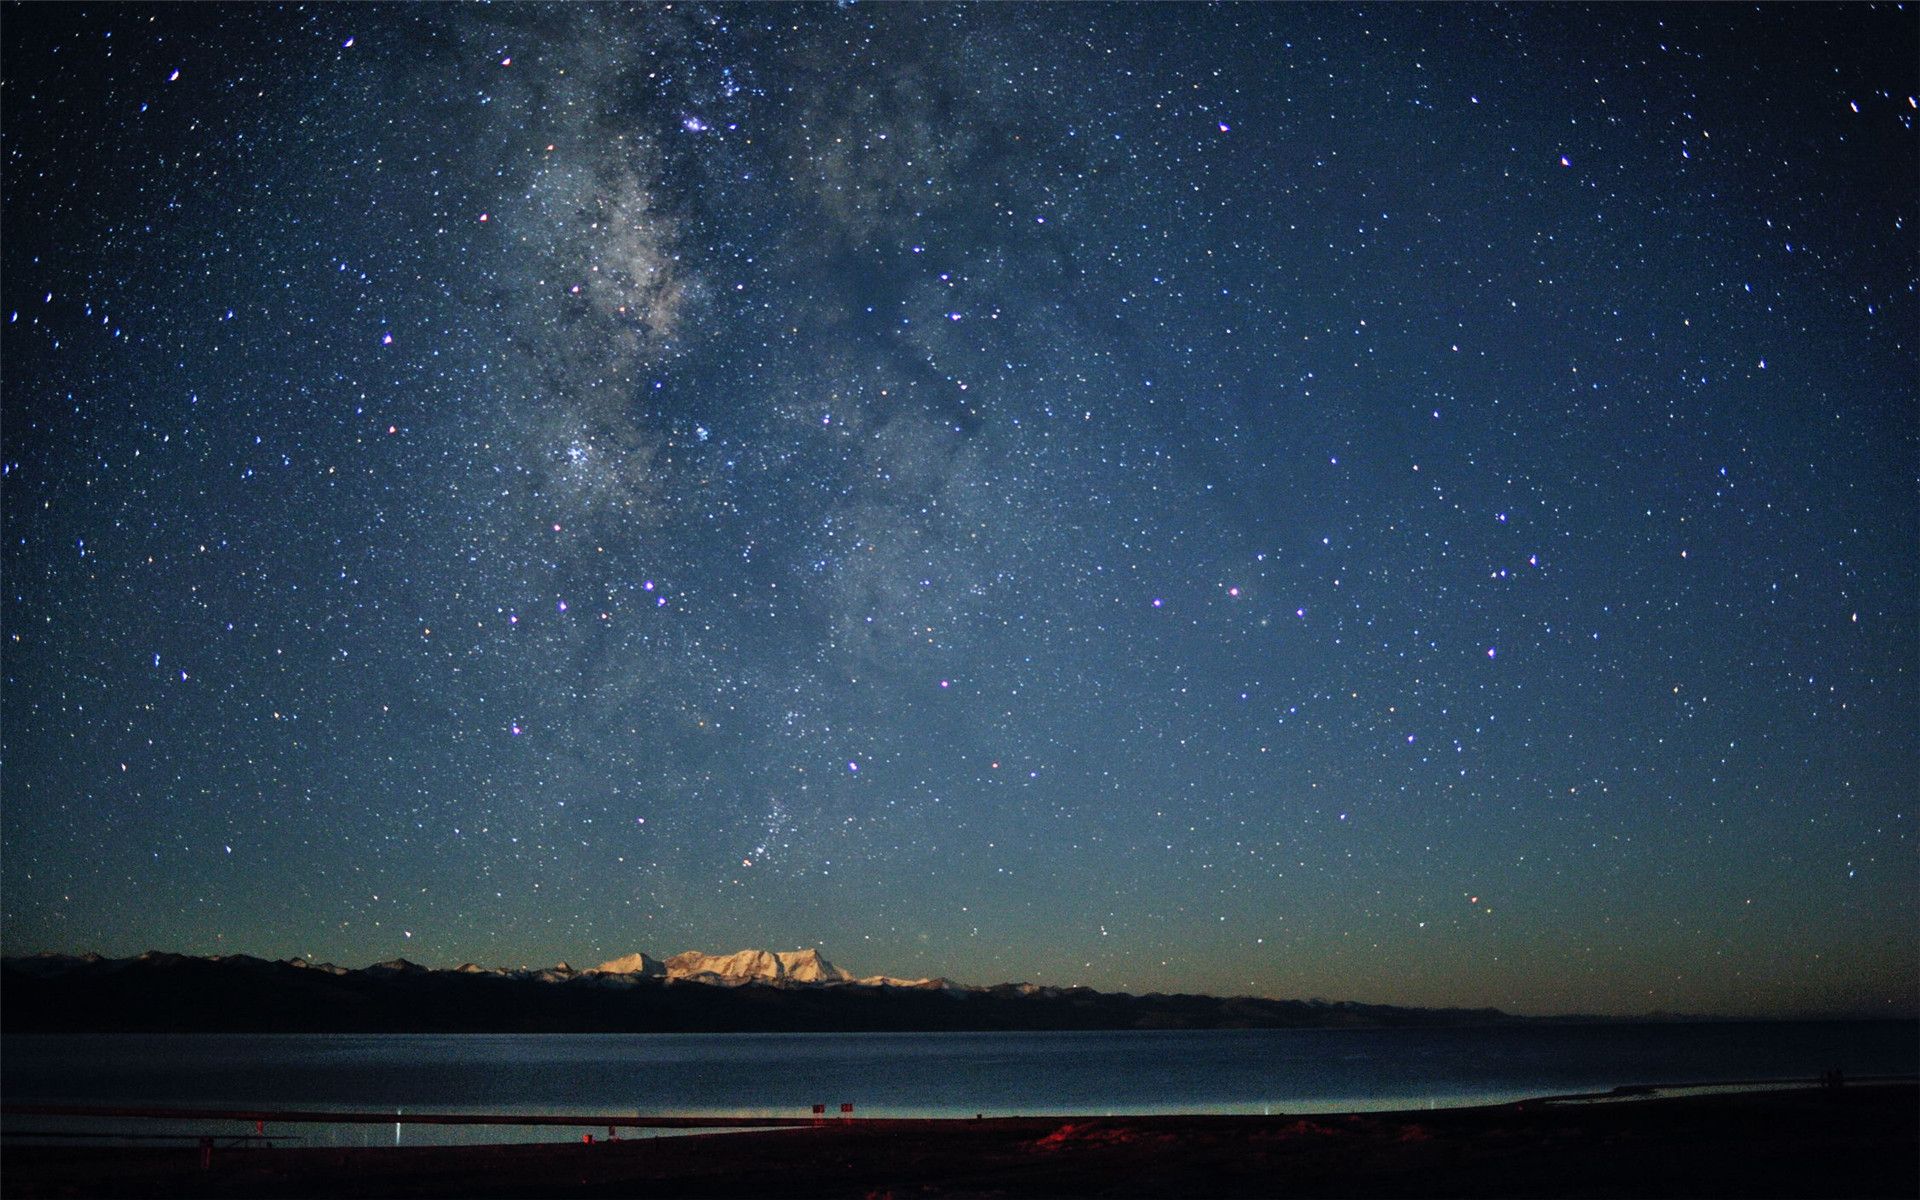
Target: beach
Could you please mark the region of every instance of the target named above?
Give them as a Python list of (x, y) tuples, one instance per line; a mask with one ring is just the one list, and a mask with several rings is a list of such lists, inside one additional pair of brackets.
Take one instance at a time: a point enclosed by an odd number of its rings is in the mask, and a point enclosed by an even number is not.
[(8, 1197), (503, 1197), (568, 1196), (811, 1197), (1313, 1196), (1384, 1197), (1914, 1196), (1920, 1193), (1920, 1089), (1906, 1083), (1593, 1102), (1547, 1102), (1393, 1113), (1287, 1116), (1014, 1117), (971, 1120), (831, 1120), (823, 1126), (614, 1141), (556, 1129), (554, 1143), (495, 1146), (364, 1148), (217, 1148), (203, 1167), (198, 1146), (8, 1146), (0, 1156), (0, 1193)]

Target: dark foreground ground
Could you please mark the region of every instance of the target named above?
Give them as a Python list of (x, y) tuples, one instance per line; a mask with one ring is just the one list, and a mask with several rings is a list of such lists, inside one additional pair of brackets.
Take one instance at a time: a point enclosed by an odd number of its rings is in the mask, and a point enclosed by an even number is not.
[(1912, 1085), (1853, 1086), (1838, 1092), (1804, 1091), (1591, 1104), (1542, 1104), (1357, 1116), (1272, 1117), (1020, 1118), (977, 1121), (864, 1121), (830, 1127), (624, 1141), (457, 1148), (221, 1149), (203, 1171), (196, 1150), (16, 1146), (0, 1151), (0, 1192), (9, 1197), (893, 1197), (1215, 1196), (1488, 1197), (1913, 1197), (1920, 1194), (1920, 1091)]

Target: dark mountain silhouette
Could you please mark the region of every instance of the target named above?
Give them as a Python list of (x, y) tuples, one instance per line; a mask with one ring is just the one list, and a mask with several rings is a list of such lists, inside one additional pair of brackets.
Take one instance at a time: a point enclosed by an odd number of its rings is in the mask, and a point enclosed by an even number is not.
[(0, 1026), (8, 1032), (652, 1032), (1206, 1029), (1485, 1025), (1526, 1021), (1493, 1009), (1425, 1009), (1363, 1004), (1178, 994), (1136, 995), (1020, 984), (968, 987), (935, 980), (917, 984), (776, 981), (723, 984), (634, 973), (577, 972), (564, 966), (542, 970), (428, 969), (401, 959), (353, 971), (299, 960), (279, 962), (243, 956), (208, 958), (151, 953), (130, 959), (53, 956), (0, 959)]

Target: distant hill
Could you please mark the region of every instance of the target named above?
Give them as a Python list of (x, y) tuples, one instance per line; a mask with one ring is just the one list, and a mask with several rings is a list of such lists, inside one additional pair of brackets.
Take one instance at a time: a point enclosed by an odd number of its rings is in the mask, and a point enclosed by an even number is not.
[(461, 968), (435, 971), (401, 959), (354, 970), (297, 959), (274, 961), (245, 956), (204, 958), (152, 952), (130, 959), (44, 955), (0, 960), (0, 1026), (7, 1032), (678, 1032), (1082, 1030), (1481, 1026), (1525, 1021), (1493, 1009), (1457, 1010), (1180, 994), (1135, 995), (1010, 983), (978, 988), (940, 980), (855, 979), (811, 950), (778, 954), (753, 950), (720, 957), (691, 952), (663, 960), (636, 953), (582, 972), (564, 964), (542, 969)]

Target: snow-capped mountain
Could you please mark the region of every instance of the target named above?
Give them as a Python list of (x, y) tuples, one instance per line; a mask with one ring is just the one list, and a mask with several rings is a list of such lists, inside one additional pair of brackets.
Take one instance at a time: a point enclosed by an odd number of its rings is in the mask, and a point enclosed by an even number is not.
[(592, 973), (615, 975), (635, 975), (648, 978), (667, 978), (668, 970), (665, 963), (643, 952), (636, 952), (603, 963), (591, 969)]
[(957, 991), (974, 990), (943, 977), (920, 978), (911, 980), (882, 975), (861, 978), (856, 981), (860, 986), (884, 988)]
[(712, 955), (692, 950), (673, 956), (666, 961), (668, 978), (728, 983), (759, 982), (818, 983), (854, 981), (854, 975), (833, 966), (814, 949), (778, 953), (749, 949), (726, 955)]
[[(293, 958), (286, 960), (286, 964), (297, 969), (309, 970), (328, 975), (336, 976), (348, 974), (348, 969), (329, 963), (317, 962), (304, 958)], [(468, 969), (463, 966), (460, 970)]]
[(662, 961), (644, 953), (631, 954), (600, 964), (591, 974), (660, 978), (731, 986), (745, 983), (822, 984), (859, 982), (854, 975), (833, 965), (815, 949), (778, 952), (747, 948), (724, 956), (689, 950)]

